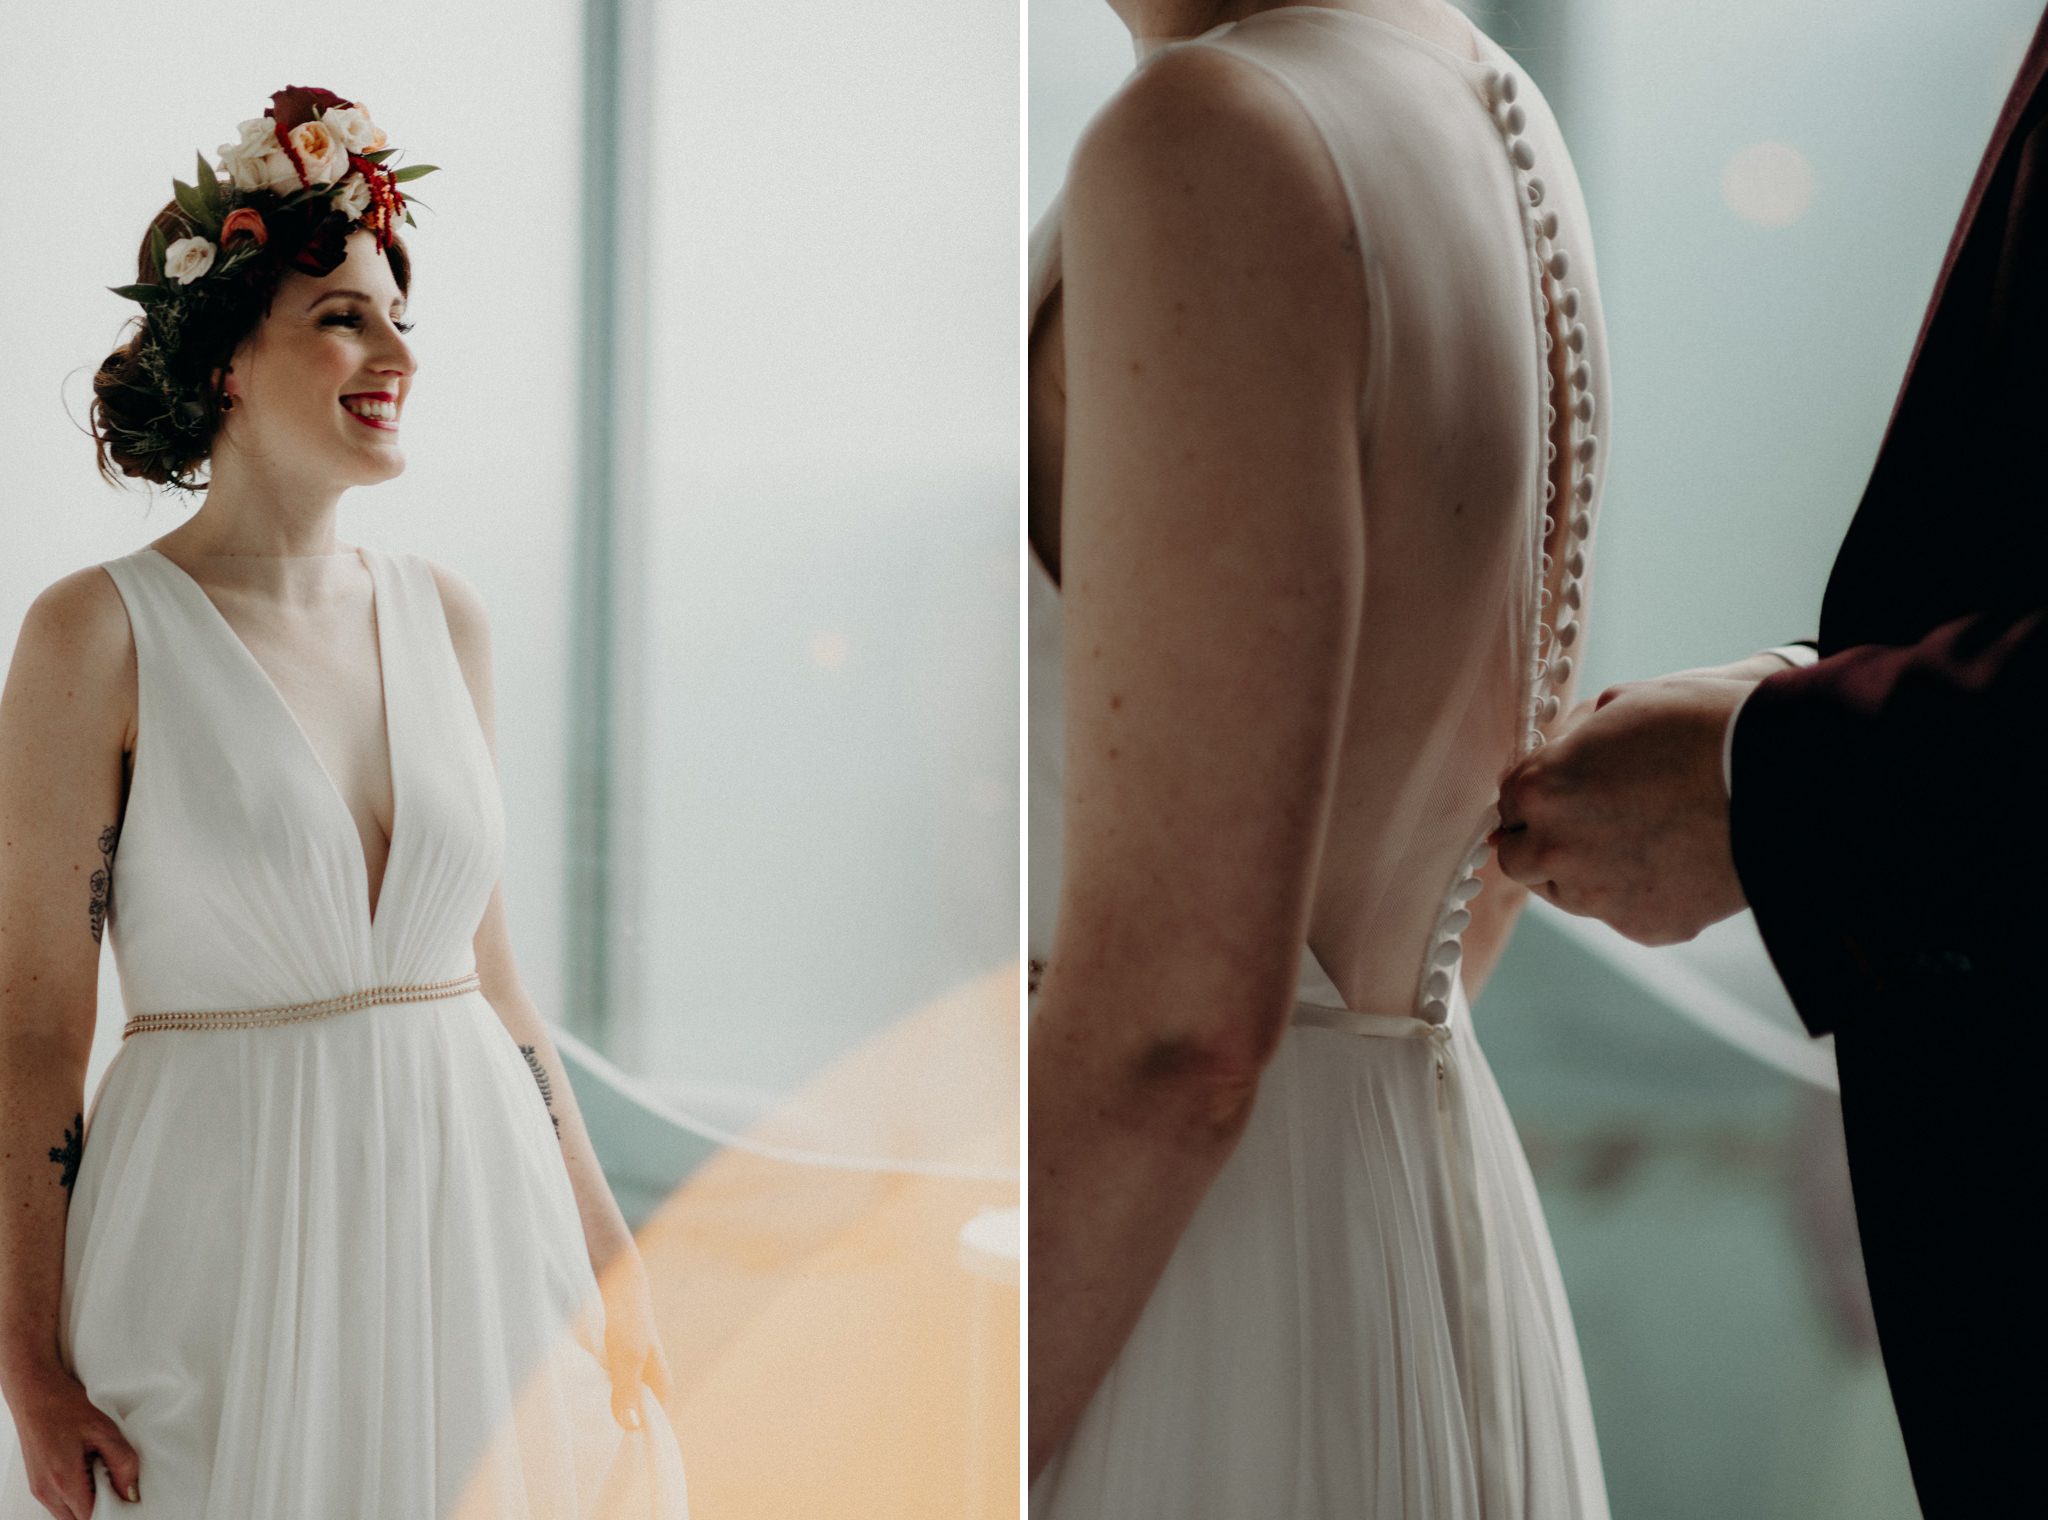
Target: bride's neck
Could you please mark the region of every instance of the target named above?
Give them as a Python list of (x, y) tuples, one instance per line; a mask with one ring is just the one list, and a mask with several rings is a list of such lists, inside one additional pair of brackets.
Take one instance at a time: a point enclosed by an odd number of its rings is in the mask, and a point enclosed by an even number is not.
[(360, 563), (353, 550), (339, 543), (335, 531), (340, 489), (303, 481), (272, 478), (271, 472), (238, 468), (239, 460), (217, 457), (206, 499), (196, 514), (152, 545), (212, 592), (227, 592), (301, 606), (320, 604), (359, 589)]
[(342, 489), (326, 481), (301, 480), (286, 472), (261, 468), (230, 450), (216, 453), (207, 494), (198, 512), (163, 540), (168, 545), (190, 556), (284, 559), (329, 556), (341, 551), (334, 532)]

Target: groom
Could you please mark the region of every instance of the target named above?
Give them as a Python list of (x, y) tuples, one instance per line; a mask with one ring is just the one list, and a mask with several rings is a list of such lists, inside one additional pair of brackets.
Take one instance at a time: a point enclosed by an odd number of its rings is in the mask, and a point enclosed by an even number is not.
[(1599, 917), (1647, 944), (1679, 941), (1747, 904), (1808, 1029), (1835, 1036), (1858, 1219), (1886, 1366), (1926, 1520), (2048, 1512), (2038, 1442), (2048, 1410), (2047, 1273), (2039, 1246), (2048, 1200), (2048, 878), (2039, 854), (2048, 779), (2048, 42), (2045, 18), (2026, 56), (1966, 203), (1876, 465), (1826, 589), (1817, 652), (1785, 651), (1790, 668), (1756, 681), (1760, 665), (1687, 673), (1615, 688), (1570, 734), (1526, 760), (1502, 783), (1502, 869), (1567, 910)]

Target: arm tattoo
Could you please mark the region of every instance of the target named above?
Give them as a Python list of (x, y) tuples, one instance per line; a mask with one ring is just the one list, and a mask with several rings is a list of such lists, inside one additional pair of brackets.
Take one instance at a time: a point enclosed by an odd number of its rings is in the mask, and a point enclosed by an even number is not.
[(48, 1155), (51, 1162), (59, 1164), (62, 1168), (61, 1184), (69, 1195), (73, 1189), (82, 1157), (84, 1136), (83, 1112), (77, 1116), (75, 1127), (67, 1127), (64, 1133), (64, 1145), (49, 1148)]
[(103, 866), (94, 872), (90, 879), (89, 924), (93, 940), (96, 945), (101, 943), (112, 900), (112, 868), (119, 835), (119, 825), (108, 825), (99, 835), (98, 846), (103, 859)]
[(518, 1047), (525, 1058), (547, 1107), (551, 1121), (558, 1135), (560, 1124), (559, 1117), (553, 1114), (551, 1085), (546, 1071), (538, 1059), (535, 1046), (523, 1045)]

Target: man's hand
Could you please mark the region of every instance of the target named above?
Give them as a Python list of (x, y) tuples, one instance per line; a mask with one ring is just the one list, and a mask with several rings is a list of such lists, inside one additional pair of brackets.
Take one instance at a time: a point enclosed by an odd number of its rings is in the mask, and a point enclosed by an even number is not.
[(1611, 688), (1594, 703), (1581, 705), (1568, 732), (1531, 755), (1503, 778), (1499, 805), (1503, 824), (1492, 838), (1504, 873), (1570, 913), (1602, 919), (1629, 939), (1651, 946), (1681, 942), (1747, 906), (1730, 848), (1728, 796), (1722, 770), (1722, 745), (1729, 717), (1758, 679), (1785, 667), (1773, 656), (1762, 656), (1736, 665), (1686, 672)]

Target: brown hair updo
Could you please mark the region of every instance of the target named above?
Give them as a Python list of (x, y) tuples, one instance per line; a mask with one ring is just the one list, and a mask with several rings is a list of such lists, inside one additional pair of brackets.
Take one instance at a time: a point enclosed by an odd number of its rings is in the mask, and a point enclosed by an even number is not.
[[(188, 492), (204, 491), (207, 481), (198, 473), (207, 462), (226, 409), (225, 374), (235, 352), (267, 316), (279, 280), (289, 267), (280, 257), (255, 259), (239, 278), (205, 280), (181, 290), (178, 298), (146, 302), (121, 343), (95, 372), (89, 422), (101, 475), (114, 484), (123, 476)], [(189, 220), (174, 199), (154, 217), (137, 254), (137, 285), (164, 286), (159, 268), (163, 245), (190, 235)], [(394, 234), (384, 250), (400, 292), (409, 291), (410, 259), (403, 243)], [(265, 250), (284, 255), (284, 246)]]

